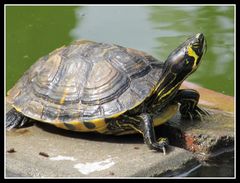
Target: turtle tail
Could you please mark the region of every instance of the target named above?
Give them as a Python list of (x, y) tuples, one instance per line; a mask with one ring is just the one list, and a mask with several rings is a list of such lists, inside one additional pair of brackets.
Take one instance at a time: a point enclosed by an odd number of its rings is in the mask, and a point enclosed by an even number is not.
[(6, 128), (7, 130), (11, 130), (13, 128), (19, 128), (21, 127), (29, 121), (29, 118), (20, 113), (21, 112), (15, 111), (17, 110), (13, 108), (12, 110), (11, 108), (11, 110), (7, 112), (6, 117)]

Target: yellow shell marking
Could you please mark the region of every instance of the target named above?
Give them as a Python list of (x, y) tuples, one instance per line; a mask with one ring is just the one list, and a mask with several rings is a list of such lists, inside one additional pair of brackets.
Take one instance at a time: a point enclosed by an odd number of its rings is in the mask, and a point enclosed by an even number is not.
[(94, 131), (102, 132), (103, 131), (106, 129), (107, 125), (105, 121), (105, 119), (95, 119), (90, 121), (88, 121), (94, 123), (95, 127), (93, 130)]
[(55, 121), (52, 123), (50, 123), (59, 128), (66, 129), (68, 130), (68, 128), (64, 125), (65, 124), (59, 121)]
[(16, 105), (12, 105), (12, 107), (14, 107), (17, 112), (21, 112), (21, 109), (20, 108), (15, 106)]
[(60, 100), (60, 104), (63, 104), (65, 100), (67, 93), (67, 91), (65, 90), (61, 99)]
[[(87, 132), (94, 131), (98, 131), (100, 133), (104, 133), (106, 130), (107, 124), (106, 124), (104, 119), (95, 119), (88, 122), (94, 123), (95, 127), (96, 128), (91, 129), (87, 128), (83, 123), (84, 122), (78, 121), (72, 121), (66, 123), (72, 125), (75, 127), (75, 131)], [(52, 123), (53, 124), (57, 127), (59, 128), (68, 129), (64, 124), (63, 122), (57, 120)]]
[[(84, 124), (82, 122), (76, 121), (70, 121), (72, 122), (67, 122), (67, 124), (70, 124), (74, 126), (75, 127), (75, 131), (79, 131), (84, 132), (91, 131), (90, 129), (86, 128)], [(69, 128), (67, 128), (63, 122), (59, 121), (57, 121), (57, 120), (52, 123), (52, 124), (59, 128), (65, 129), (69, 130)]]

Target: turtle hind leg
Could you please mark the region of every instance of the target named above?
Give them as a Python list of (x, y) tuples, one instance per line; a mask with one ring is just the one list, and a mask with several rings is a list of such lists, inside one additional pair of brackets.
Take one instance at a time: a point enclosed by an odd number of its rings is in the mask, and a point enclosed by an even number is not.
[(16, 111), (14, 108), (12, 109), (11, 110), (7, 112), (6, 117), (6, 128), (7, 130), (11, 130), (13, 128), (19, 128), (21, 127), (29, 121), (29, 118), (23, 115), (20, 112)]

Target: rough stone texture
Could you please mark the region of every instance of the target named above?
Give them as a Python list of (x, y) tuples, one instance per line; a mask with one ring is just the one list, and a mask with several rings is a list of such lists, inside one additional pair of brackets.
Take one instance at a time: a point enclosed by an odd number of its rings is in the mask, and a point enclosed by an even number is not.
[(232, 114), (220, 112), (215, 110), (208, 110), (212, 116), (210, 119), (206, 119), (202, 121), (180, 121), (180, 114), (177, 115), (167, 123), (157, 128), (158, 134), (162, 134), (166, 136), (169, 140), (171, 145), (186, 149), (199, 155), (198, 157), (202, 159), (206, 159), (212, 156), (214, 156), (227, 150), (231, 150), (234, 145), (234, 135), (233, 118)]
[[(7, 176), (42, 177), (117, 177), (129, 177), (133, 176), (137, 177), (160, 176), (171, 176), (180, 174), (193, 168), (200, 165), (192, 153), (180, 148), (175, 147), (171, 147), (169, 152), (165, 156), (161, 153), (149, 150), (147, 146), (143, 144), (141, 135), (131, 135), (115, 137), (89, 133), (76, 133), (55, 128), (46, 124), (39, 124), (31, 127), (16, 130), (11, 132), (7, 132), (7, 143), (6, 150), (13, 148), (17, 152), (11, 153), (7, 153), (6, 160)], [(86, 171), (92, 166), (94, 172), (80, 172), (74, 166), (81, 163), (84, 166)], [(69, 160), (53, 160), (51, 159), (59, 156), (63, 156)], [(39, 155), (40, 152), (45, 156)], [(106, 169), (100, 170), (105, 167)]]

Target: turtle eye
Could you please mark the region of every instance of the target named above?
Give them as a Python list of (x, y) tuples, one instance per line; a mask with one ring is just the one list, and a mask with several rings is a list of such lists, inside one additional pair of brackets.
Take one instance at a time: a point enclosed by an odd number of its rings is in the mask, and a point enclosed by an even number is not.
[(188, 65), (190, 64), (191, 66), (193, 62), (194, 64), (194, 58), (190, 56), (185, 59), (185, 64)]

